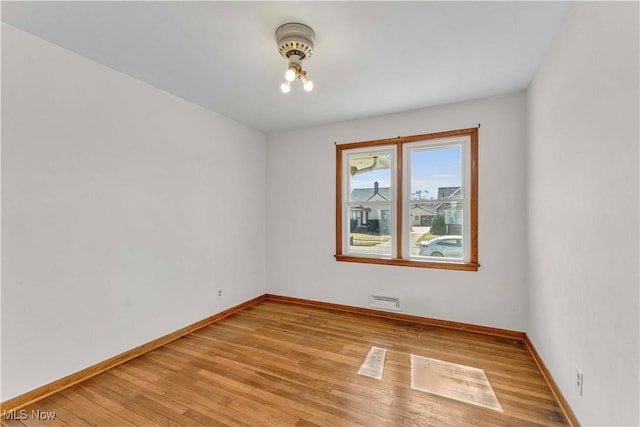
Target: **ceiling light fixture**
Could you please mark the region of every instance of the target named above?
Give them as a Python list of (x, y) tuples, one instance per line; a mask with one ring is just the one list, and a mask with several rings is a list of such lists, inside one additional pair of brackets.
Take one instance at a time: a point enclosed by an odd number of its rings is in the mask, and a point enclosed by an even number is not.
[(299, 23), (287, 23), (280, 26), (276, 31), (276, 37), (280, 54), (289, 61), (288, 67), (285, 73), (285, 77), (284, 81), (281, 85), (282, 92), (287, 93), (291, 90), (291, 85), (296, 78), (300, 79), (306, 92), (313, 89), (313, 82), (307, 77), (307, 73), (302, 68), (301, 61), (310, 56), (312, 53), (316, 36), (314, 31), (309, 26)]

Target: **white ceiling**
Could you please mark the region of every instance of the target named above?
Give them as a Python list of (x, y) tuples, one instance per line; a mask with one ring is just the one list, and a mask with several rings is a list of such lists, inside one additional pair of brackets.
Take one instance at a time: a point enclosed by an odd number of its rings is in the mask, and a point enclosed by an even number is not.
[[(16, 2), (2, 1), (3, 21), (178, 96), (264, 132), (278, 131), (413, 109), (513, 92), (528, 87), (572, 4), (564, 2), (191, 2), (95, 2)], [(278, 53), (274, 35), (276, 27), (287, 22), (302, 22), (315, 29), (317, 40), (313, 55), (302, 64), (315, 84), (314, 92), (305, 93), (298, 81), (286, 96), (279, 89), (287, 63)]]

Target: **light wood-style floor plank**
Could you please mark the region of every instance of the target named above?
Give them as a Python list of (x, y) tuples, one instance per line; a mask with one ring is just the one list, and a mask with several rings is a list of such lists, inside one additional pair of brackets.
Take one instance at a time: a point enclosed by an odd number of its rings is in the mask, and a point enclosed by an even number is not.
[[(32, 419), (2, 420), (1, 427), (62, 426), (358, 426), (469, 426), (488, 425), (555, 426), (566, 425), (560, 409), (535, 362), (522, 342), (510, 339), (331, 310), (265, 300), (249, 308), (25, 408), (29, 415), (33, 409), (57, 413), (54, 421)], [(411, 389), (410, 354), (483, 369), (503, 409), (503, 413)], [(356, 374), (371, 345), (387, 349), (383, 380)]]

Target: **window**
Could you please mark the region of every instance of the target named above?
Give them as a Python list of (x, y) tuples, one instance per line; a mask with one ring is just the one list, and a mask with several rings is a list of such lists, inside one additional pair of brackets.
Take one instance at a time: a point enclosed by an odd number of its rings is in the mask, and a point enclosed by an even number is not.
[(464, 270), (478, 270), (477, 216), (478, 128), (340, 145), (336, 146), (336, 260), (343, 261)]

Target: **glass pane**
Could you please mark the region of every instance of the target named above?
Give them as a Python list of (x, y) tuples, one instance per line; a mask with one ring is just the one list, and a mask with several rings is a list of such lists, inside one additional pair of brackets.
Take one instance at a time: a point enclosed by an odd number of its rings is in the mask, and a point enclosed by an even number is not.
[(356, 254), (370, 254), (384, 256), (391, 256), (392, 252), (392, 204), (387, 204), (362, 202), (362, 203), (349, 203), (349, 231), (348, 252)]
[(421, 148), (412, 150), (410, 156), (411, 165), (410, 190), (410, 257), (463, 259), (462, 216), (463, 212), (462, 195), (462, 146), (450, 146), (449, 147)]
[(392, 256), (392, 206), (393, 197), (391, 184), (392, 176), (392, 151), (359, 153), (348, 156), (349, 174), (349, 206), (348, 252), (355, 254), (362, 254), (382, 256)]
[(463, 204), (461, 200), (448, 202), (411, 202), (410, 257), (423, 257), (446, 258), (461, 260), (463, 256)]
[(383, 153), (373, 153), (355, 154), (348, 157), (350, 175), (349, 202), (384, 202), (392, 200), (391, 181), (391, 172), (392, 152), (385, 152)]
[(452, 146), (447, 147), (416, 149), (412, 150), (410, 156), (411, 173), (410, 182), (410, 200), (451, 199), (462, 198), (462, 146)]

